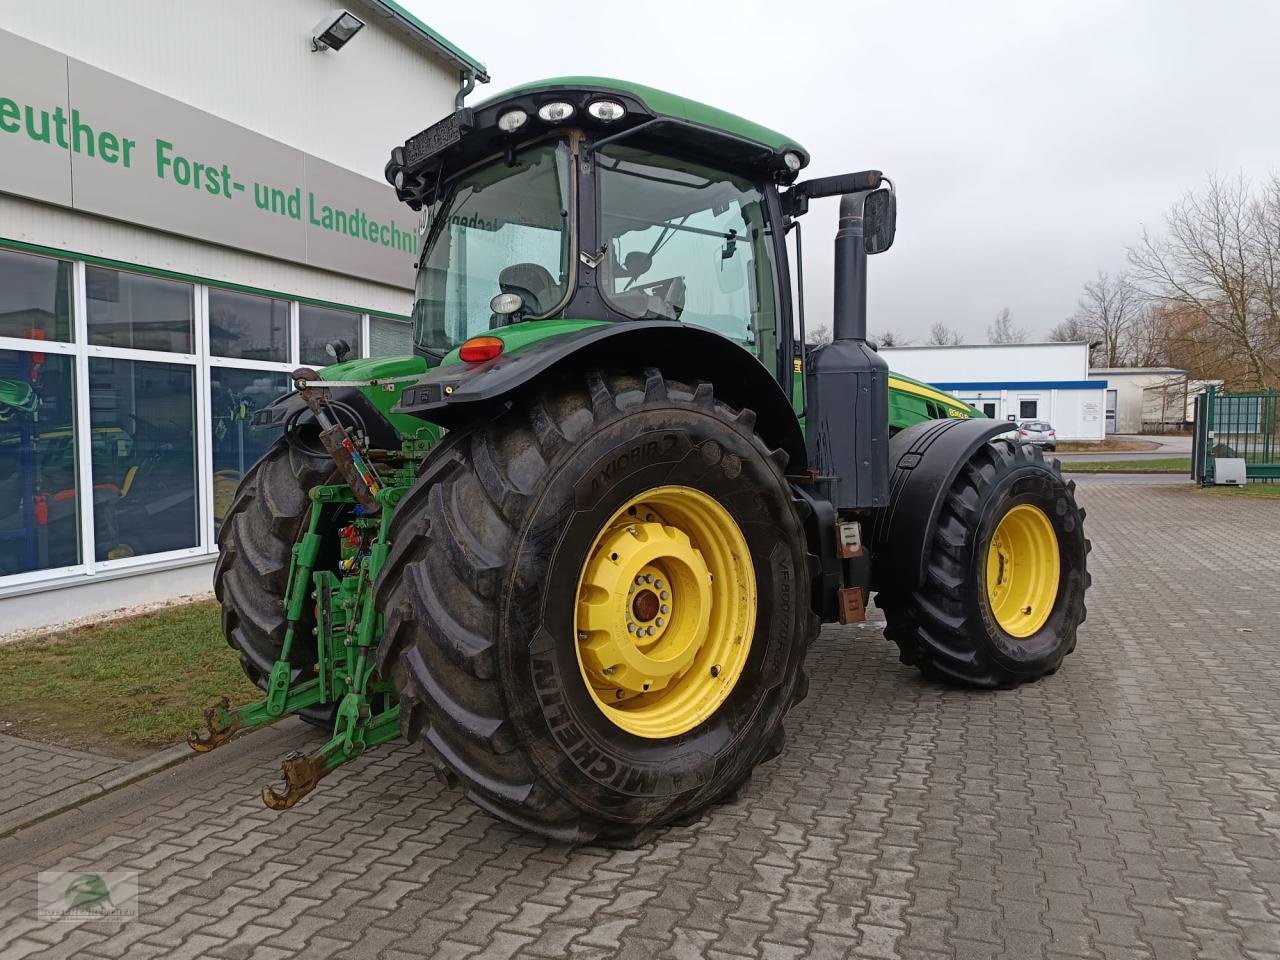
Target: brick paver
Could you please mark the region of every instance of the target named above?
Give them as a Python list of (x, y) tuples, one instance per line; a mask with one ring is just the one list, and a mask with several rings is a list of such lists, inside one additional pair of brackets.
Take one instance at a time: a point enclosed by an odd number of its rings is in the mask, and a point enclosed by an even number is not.
[(0, 817), (18, 809), (120, 767), (127, 761), (0, 734)]
[[(743, 798), (636, 850), (565, 847), (520, 833), (487, 817), (431, 776), (414, 748), (385, 749), (338, 772), (297, 809), (278, 814), (262, 809), (255, 795), (277, 756), (307, 736), (289, 724), (127, 789), (0, 845), (0, 956), (106, 957), (644, 957), (1159, 958), (1276, 958), (1280, 943), (1280, 503), (1135, 484), (1086, 481), (1095, 584), (1079, 649), (1057, 676), (997, 695), (955, 691), (923, 682), (900, 664), (875, 625), (827, 630), (811, 656), (812, 696), (792, 715), (788, 750), (760, 770)], [(142, 919), (122, 926), (39, 924), (32, 914), (35, 869), (68, 865), (140, 871)]]

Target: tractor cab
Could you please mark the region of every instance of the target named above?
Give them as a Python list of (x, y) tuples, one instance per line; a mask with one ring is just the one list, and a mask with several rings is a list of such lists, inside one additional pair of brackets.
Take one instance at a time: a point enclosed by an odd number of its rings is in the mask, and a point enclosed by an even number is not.
[(585, 324), (633, 321), (674, 321), (713, 330), (754, 354), (780, 383), (792, 368), (792, 347), (785, 331), (791, 302), (784, 237), (788, 221), (779, 194), (809, 161), (808, 153), (791, 138), (715, 108), (646, 87), (598, 78), (563, 78), (518, 88), (456, 113), (414, 137), (395, 152), (386, 172), (402, 200), (423, 211), (424, 246), (417, 273), (414, 315), (417, 350), (437, 362), (472, 337), (494, 335), (503, 340), (522, 324), (561, 318)]

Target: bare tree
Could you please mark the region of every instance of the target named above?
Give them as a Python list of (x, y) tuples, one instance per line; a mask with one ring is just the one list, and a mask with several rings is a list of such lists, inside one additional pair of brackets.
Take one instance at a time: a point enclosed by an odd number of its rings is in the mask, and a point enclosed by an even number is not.
[(810, 346), (821, 346), (832, 342), (832, 330), (827, 326), (823, 325), (819, 325), (808, 331), (806, 339), (806, 344)]
[(1104, 272), (1099, 272), (1096, 278), (1084, 284), (1083, 292), (1074, 318), (1088, 341), (1100, 341), (1100, 364), (1107, 367), (1119, 367), (1131, 363), (1131, 340), (1134, 324), (1141, 310), (1140, 296), (1123, 274), (1113, 277)]
[(1082, 342), (1090, 340), (1079, 319), (1073, 315), (1060, 322), (1049, 331), (1047, 338), (1049, 342)]
[(960, 332), (948, 327), (943, 321), (935, 321), (931, 326), (929, 335), (925, 342), (929, 345), (953, 346), (964, 344), (964, 338)]
[(1154, 237), (1144, 230), (1139, 243), (1128, 251), (1135, 283), (1156, 305), (1175, 309), (1180, 324), (1171, 335), (1216, 349), (1223, 379), (1245, 388), (1262, 388), (1280, 381), (1280, 207), (1280, 178), (1273, 176), (1258, 196), (1254, 196), (1249, 181), (1241, 175), (1233, 179), (1211, 178), (1201, 192), (1189, 192), (1166, 212), (1166, 236)]
[(1026, 330), (1016, 325), (1012, 321), (1010, 309), (1006, 306), (1001, 309), (988, 327), (988, 342), (994, 344), (1022, 343), (1026, 341), (1027, 335)]
[(910, 345), (913, 341), (898, 334), (891, 330), (887, 330), (870, 336), (871, 342), (881, 347), (898, 347)]

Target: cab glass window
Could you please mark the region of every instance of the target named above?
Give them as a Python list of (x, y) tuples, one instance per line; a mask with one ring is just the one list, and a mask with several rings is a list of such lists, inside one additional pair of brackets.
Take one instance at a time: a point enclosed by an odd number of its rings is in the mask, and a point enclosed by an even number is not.
[(751, 182), (698, 163), (649, 154), (631, 147), (613, 144), (599, 153), (599, 209), (604, 258), (600, 268), (604, 295), (614, 309), (632, 319), (671, 319), (709, 328), (749, 348), (772, 369), (777, 352), (777, 302), (772, 235), (762, 190)]

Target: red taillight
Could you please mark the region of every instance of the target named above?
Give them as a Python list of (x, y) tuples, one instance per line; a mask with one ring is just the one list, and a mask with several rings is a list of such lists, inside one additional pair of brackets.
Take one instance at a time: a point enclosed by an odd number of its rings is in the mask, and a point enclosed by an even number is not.
[(1024, 429), (1020, 429), (1018, 432), (1020, 436), (1027, 436), (1029, 435), (1028, 431)]
[(493, 359), (501, 354), (504, 349), (504, 342), (499, 338), (491, 336), (478, 336), (468, 340), (460, 347), (459, 354), (461, 360), (470, 363), (479, 363)]

